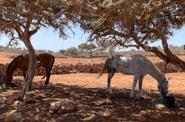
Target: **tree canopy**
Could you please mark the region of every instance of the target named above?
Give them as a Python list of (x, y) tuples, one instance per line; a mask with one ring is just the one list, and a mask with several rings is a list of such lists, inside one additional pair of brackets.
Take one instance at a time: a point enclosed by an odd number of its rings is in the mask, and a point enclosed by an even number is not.
[[(185, 1), (181, 0), (128, 0), (96, 0), (92, 1), (88, 0), (84, 0), (83, 2), (78, 2), (78, 7), (76, 7), (74, 11), (76, 12), (77, 18), (80, 25), (83, 29), (91, 34), (89, 39), (94, 40), (99, 42), (102, 41), (112, 41), (123, 47), (132, 47), (141, 48), (145, 50), (145, 51), (149, 51), (154, 53), (158, 56), (164, 60), (168, 59), (174, 64), (182, 68), (185, 68), (185, 62), (180, 59), (171, 52), (168, 46), (168, 40), (169, 36), (172, 36), (175, 29), (179, 29), (184, 26), (185, 18)], [(163, 48), (163, 53), (154, 46), (150, 46), (153, 43), (157, 41), (160, 42)]]
[[(185, 0), (0, 0), (0, 34), (4, 33), (9, 35), (11, 40), (10, 43), (11, 44), (19, 40), (23, 41), (28, 50), (30, 57), (30, 61), (28, 74), (25, 80), (29, 79), (27, 83), (31, 83), (34, 75), (34, 68), (36, 60), (34, 49), (31, 44), (30, 38), (42, 27), (52, 27), (57, 30), (59, 30), (59, 34), (64, 37), (67, 36), (66, 31), (66, 27), (70, 28), (70, 25), (78, 23), (83, 30), (89, 32), (90, 36), (89, 40), (94, 40), (98, 42), (107, 41), (111, 42), (115, 45), (119, 45), (123, 47), (132, 47), (141, 48), (147, 51), (153, 52), (158, 56), (164, 60), (169, 59), (170, 62), (184, 69), (185, 69), (185, 62), (180, 59), (171, 52), (168, 45), (168, 38), (173, 35), (173, 29), (179, 29), (184, 26), (185, 20)], [(151, 42), (152, 43), (157, 41), (160, 42), (163, 47), (163, 51), (158, 50), (156, 46), (151, 46)]]
[(67, 7), (65, 1), (59, 0), (53, 0), (55, 1), (49, 0), (1, 0), (0, 3), (0, 32), (3, 33), (7, 34), (10, 36), (12, 41), (17, 39), (24, 40), (24, 32), (28, 30), (28, 37), (29, 37), (36, 33), (38, 29), (42, 26), (43, 27), (47, 27), (51, 26), (55, 29), (59, 30), (61, 36), (65, 36), (65, 32), (64, 29), (67, 25), (68, 27), (68, 21), (69, 23), (68, 17), (70, 18), (66, 12), (65, 14), (65, 8)]
[(31, 85), (34, 75), (35, 64), (36, 62), (35, 52), (30, 40), (32, 35), (33, 35), (42, 27), (51, 27), (59, 31), (60, 36), (66, 37), (65, 28), (68, 27), (71, 20), (73, 20), (71, 14), (67, 12), (69, 5), (68, 6), (69, 3), (65, 0), (1, 0), (0, 3), (0, 33), (6, 34), (9, 35), (10, 39), (10, 45), (18, 40), (24, 41), (23, 42), (28, 50), (29, 54), (29, 65), (26, 77), (25, 78), (25, 83), (24, 88), (23, 86), (24, 91), (29, 89), (28, 86), (31, 87)]

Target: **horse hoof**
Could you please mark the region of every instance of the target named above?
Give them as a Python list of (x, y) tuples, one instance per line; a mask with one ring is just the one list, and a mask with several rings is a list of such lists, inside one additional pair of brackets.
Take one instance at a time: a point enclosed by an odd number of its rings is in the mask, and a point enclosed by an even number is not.
[(164, 99), (165, 103), (167, 107), (175, 107), (175, 97), (171, 96), (166, 96)]
[(138, 99), (143, 100), (144, 100), (144, 97), (141, 97)]

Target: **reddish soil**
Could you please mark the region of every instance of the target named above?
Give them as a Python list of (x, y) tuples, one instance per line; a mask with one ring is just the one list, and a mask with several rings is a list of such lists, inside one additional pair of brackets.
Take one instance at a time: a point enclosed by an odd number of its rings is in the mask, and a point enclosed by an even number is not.
[[(119, 73), (114, 76), (112, 80), (112, 84), (113, 92), (111, 95), (106, 92), (107, 78), (107, 74), (104, 74), (100, 79), (96, 79), (97, 74), (83, 73), (77, 73), (75, 74), (52, 75), (50, 81), (50, 85), (46, 87), (43, 87), (44, 82), (40, 78), (42, 76), (36, 76), (34, 80), (33, 86), (33, 90), (37, 90), (41, 94), (43, 95), (43, 98), (39, 99), (36, 103), (24, 104), (18, 107), (15, 107), (11, 104), (17, 99), (20, 94), (21, 87), (12, 88), (0, 91), (0, 98), (6, 97), (8, 102), (2, 107), (0, 104), (0, 122), (3, 122), (5, 117), (11, 110), (16, 109), (21, 112), (24, 118), (24, 122), (62, 122), (60, 121), (69, 122), (77, 122), (81, 121), (96, 122), (120, 122), (137, 121), (155, 122), (165, 121), (163, 122), (172, 121), (185, 121), (185, 73), (168, 73), (166, 77), (171, 78), (169, 81), (169, 94), (176, 98), (176, 107), (172, 108), (168, 108), (158, 109), (154, 107), (152, 100), (159, 98), (159, 94), (157, 88), (157, 82), (149, 76), (145, 76), (143, 83), (143, 90), (144, 100), (140, 100), (138, 97), (138, 90), (135, 99), (131, 100), (129, 98), (130, 88), (131, 88), (133, 76), (129, 75), (124, 75)], [(49, 114), (49, 106), (51, 102), (56, 101), (56, 99), (61, 99), (66, 98), (75, 101), (77, 104), (77, 110), (68, 113), (62, 114)], [(58, 64), (93, 63), (101, 63), (105, 60), (101, 58), (97, 59), (63, 58), (57, 58), (55, 63)], [(4, 56), (0, 54), (1, 58), (0, 63), (7, 63), (12, 60), (11, 56)], [(100, 105), (94, 104), (97, 100), (110, 99), (112, 103), (108, 104), (104, 104)], [(14, 77), (14, 82), (17, 82), (18, 86), (22, 81), (22, 77)], [(148, 58), (154, 62), (154, 63), (159, 61), (159, 59), (155, 57)], [(185, 56), (181, 56), (182, 59), (185, 59)]]
[[(44, 97), (39, 101), (35, 103), (29, 104), (24, 104), (17, 108), (23, 115), (25, 122), (38, 121), (48, 122), (52, 121), (56, 122), (61, 121), (69, 122), (84, 121), (99, 121), (97, 122), (108, 121), (120, 122), (125, 121), (162, 121), (184, 121), (185, 117), (185, 83), (182, 81), (185, 81), (184, 73), (171, 73), (167, 74), (167, 78), (171, 77), (171, 80), (169, 82), (169, 89), (170, 95), (173, 95), (176, 99), (176, 107), (172, 108), (167, 108), (159, 109), (155, 108), (152, 102), (153, 99), (157, 99), (159, 96), (156, 81), (149, 76), (145, 77), (143, 84), (144, 95), (145, 99), (141, 101), (138, 97), (138, 91), (134, 100), (130, 100), (129, 95), (133, 76), (129, 75), (124, 75), (119, 73), (114, 76), (112, 81), (113, 95), (106, 94), (106, 84), (107, 74), (105, 74), (100, 78), (96, 80), (96, 74), (76, 73), (78, 74), (53, 75), (51, 76), (50, 85), (44, 89), (43, 86), (44, 82), (40, 80), (40, 76), (35, 77), (33, 86), (33, 90), (38, 90), (40, 94), (44, 94)], [(56, 99), (68, 98), (77, 102), (78, 109), (72, 112), (67, 113), (63, 114), (58, 114), (54, 115), (49, 113), (49, 104)], [(18, 88), (8, 89), (5, 91), (1, 92), (0, 97), (4, 96), (9, 100), (9, 104), (0, 110), (0, 115), (4, 118), (10, 110), (15, 109), (12, 105), (13, 101), (16, 100), (21, 88), (17, 87)], [(107, 104), (99, 105), (93, 104), (99, 100), (106, 99), (109, 98), (112, 102), (111, 104)], [(14, 81), (20, 81), (23, 77), (16, 77)], [(46, 98), (50, 98), (50, 100), (46, 101), (43, 99)]]

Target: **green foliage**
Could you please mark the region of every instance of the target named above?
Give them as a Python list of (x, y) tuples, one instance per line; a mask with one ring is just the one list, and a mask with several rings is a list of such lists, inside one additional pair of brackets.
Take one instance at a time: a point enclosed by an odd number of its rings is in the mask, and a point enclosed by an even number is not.
[(93, 43), (83, 43), (79, 45), (78, 48), (82, 50), (91, 50), (96, 48), (96, 45)]
[(65, 55), (70, 56), (78, 56), (79, 51), (78, 50), (76, 47), (71, 47), (67, 49), (66, 48)]
[(90, 57), (92, 57), (94, 55), (92, 54), (94, 49), (96, 49), (96, 45), (93, 43), (83, 43), (81, 44), (77, 47), (81, 50), (80, 51), (84, 52), (82, 51), (87, 51), (88, 52)]
[(3, 83), (3, 84), (0, 85), (0, 89), (4, 89), (8, 87), (7, 85)]
[(184, 1), (179, 2), (179, 0), (173, 0), (165, 1), (159, 0), (151, 1), (153, 0), (147, 1), (139, 0), (135, 1), (131, 0), (132, 1), (120, 0), (97, 0), (93, 1), (88, 1), (83, 4), (80, 9), (80, 24), (83, 29), (91, 33), (90, 39), (95, 40), (102, 41), (107, 40), (114, 40), (118, 42), (117, 45), (120, 45), (124, 47), (135, 47), (139, 48), (140, 47), (145, 48), (148, 44), (153, 43), (160, 40), (160, 39), (167, 38), (172, 35), (173, 29), (177, 29), (181, 28), (184, 24), (185, 20), (185, 8), (184, 10), (185, 5)]
[[(19, 0), (1, 0), (0, 5), (0, 33), (4, 33), (8, 35), (9, 35), (11, 41), (10, 44), (16, 44), (16, 41), (20, 39), (20, 40), (24, 40), (25, 36), (30, 37), (37, 32), (40, 28), (41, 27), (47, 27), (49, 26), (59, 31), (60, 36), (66, 37), (66, 32), (65, 34), (64, 28), (65, 28), (69, 27), (68, 22), (73, 19), (71, 18), (73, 17), (66, 13), (65, 12), (66, 9), (67, 11), (68, 3), (66, 0)], [(27, 33), (29, 34), (24, 34)]]

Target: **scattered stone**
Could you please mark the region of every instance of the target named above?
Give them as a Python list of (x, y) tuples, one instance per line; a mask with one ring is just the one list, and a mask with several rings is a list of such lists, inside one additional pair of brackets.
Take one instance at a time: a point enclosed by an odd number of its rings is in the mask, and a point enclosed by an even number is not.
[(179, 107), (179, 110), (181, 110), (185, 111), (185, 108), (183, 107)]
[(163, 104), (157, 104), (156, 103), (155, 108), (160, 109), (166, 108), (165, 107), (165, 105)]
[(106, 110), (99, 112), (99, 115), (104, 117), (108, 117), (111, 116), (112, 112), (109, 110)]
[(9, 97), (6, 101), (7, 106), (8, 105), (12, 105), (13, 104), (15, 100), (10, 98)]
[(71, 112), (77, 110), (77, 107), (75, 102), (71, 100), (67, 99), (63, 99), (61, 100), (56, 102), (52, 102), (50, 105), (50, 107), (49, 112), (53, 114), (63, 114)]
[(15, 101), (12, 105), (13, 107), (17, 107), (22, 105), (23, 103), (22, 102), (17, 100), (18, 101)]
[(88, 121), (92, 120), (96, 117), (95, 114), (90, 114), (89, 116), (82, 119), (84, 121)]
[(165, 105), (165, 101), (164, 103), (163, 99), (157, 98), (159, 99), (152, 99), (152, 103), (154, 104), (155, 108), (160, 109), (167, 107)]
[(62, 104), (62, 101), (56, 101), (58, 102), (54, 102), (50, 103), (50, 107), (49, 112), (52, 113), (57, 114)]
[[(6, 104), (0, 104), (0, 110), (7, 106)], [(1, 121), (0, 120), (0, 122), (1, 122)]]
[(40, 100), (42, 100), (47, 97), (44, 93), (37, 93), (35, 97), (35, 99)]
[(5, 104), (7, 99), (8, 98), (2, 97), (0, 97), (0, 104)]
[(104, 99), (103, 99), (95, 101), (94, 104), (99, 106), (99, 105), (112, 104), (112, 101), (108, 98)]
[(11, 111), (7, 114), (6, 121), (9, 122), (23, 122), (23, 117), (21, 113), (16, 111), (17, 110), (13, 110)]
[(35, 91), (29, 91), (31, 92), (26, 92), (24, 97), (23, 100), (25, 103), (35, 103), (36, 101), (35, 93), (36, 95)]

